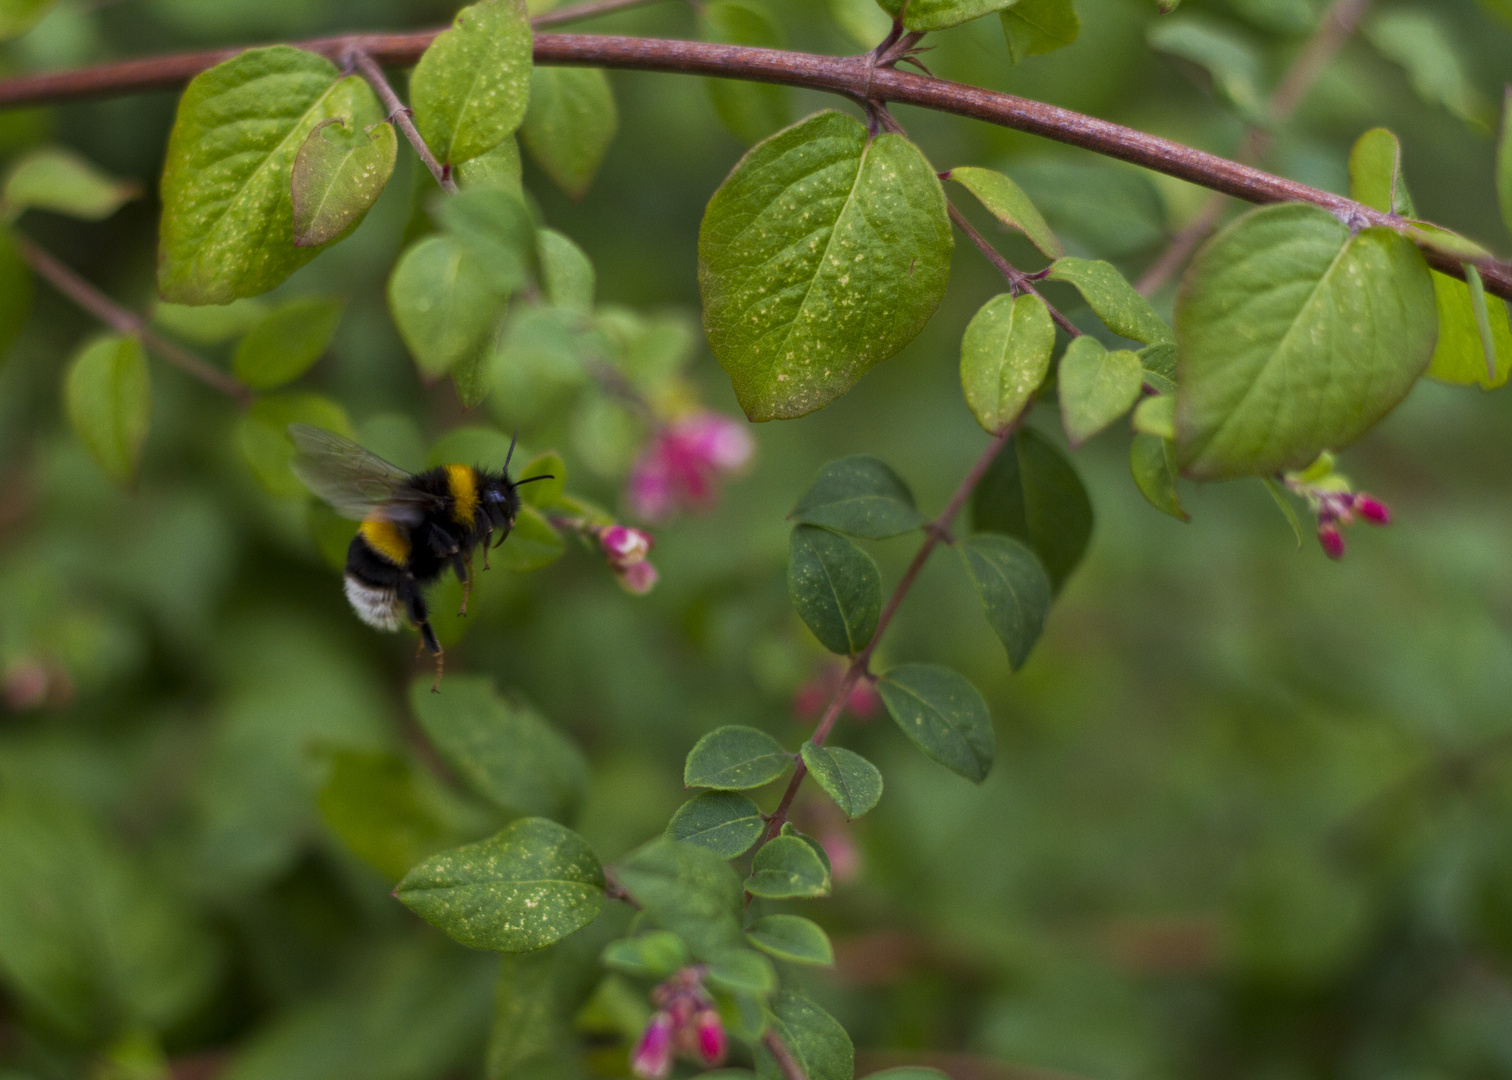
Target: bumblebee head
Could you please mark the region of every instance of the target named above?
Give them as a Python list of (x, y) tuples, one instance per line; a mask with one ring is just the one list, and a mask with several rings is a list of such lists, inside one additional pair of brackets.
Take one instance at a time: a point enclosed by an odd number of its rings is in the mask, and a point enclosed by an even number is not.
[(479, 496), (482, 508), (496, 529), (507, 531), (512, 527), (520, 509), (521, 501), (516, 484), (510, 481), (506, 472), (495, 474), (482, 474)]

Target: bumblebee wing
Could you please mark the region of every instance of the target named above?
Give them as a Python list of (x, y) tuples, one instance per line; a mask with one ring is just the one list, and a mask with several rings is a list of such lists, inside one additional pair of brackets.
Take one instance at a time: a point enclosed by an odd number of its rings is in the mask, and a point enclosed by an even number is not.
[(296, 422), (288, 426), (288, 434), (296, 449), (291, 465), (296, 476), (315, 494), (328, 503), (343, 516), (361, 521), (377, 509), (391, 520), (413, 524), (418, 522), (435, 498), (413, 489), (411, 474), (386, 461), (352, 441), (323, 429)]

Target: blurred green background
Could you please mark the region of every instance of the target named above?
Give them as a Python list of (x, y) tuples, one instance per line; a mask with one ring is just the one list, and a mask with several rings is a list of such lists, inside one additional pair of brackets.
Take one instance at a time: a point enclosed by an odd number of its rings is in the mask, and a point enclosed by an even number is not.
[[(1014, 1076), (1333, 1078), (1512, 1077), (1512, 418), (1506, 396), (1425, 383), (1340, 466), (1396, 512), (1390, 530), (1355, 530), (1342, 565), (1296, 542), (1258, 482), (1182, 491), (1194, 521), (1184, 526), (1149, 509), (1129, 481), (1126, 431), (1105, 434), (1073, 456), (1097, 508), (1095, 536), (1029, 665), (1013, 678), (953, 554), (937, 555), (882, 648), (882, 659), (947, 661), (984, 690), (996, 719), (998, 764), (979, 789), (924, 759), (883, 719), (843, 722), (836, 739), (880, 764), (888, 786), (878, 810), (851, 827), (800, 801), (805, 828), (855, 843), (859, 863), (832, 899), (800, 905), (834, 935), (841, 960), (834, 974), (789, 973), (846, 1023), (866, 1070), (909, 1060), (943, 1064), (959, 1080)], [(66, 428), (58, 388), (65, 359), (97, 327), (41, 283), (31, 321), (0, 373), (0, 1078), (103, 1076), (401, 1080), (482, 1075), (497, 958), (455, 946), (408, 914), (323, 822), (317, 802), (333, 746), (426, 756), (405, 699), (414, 644), (359, 625), (311, 537), (307, 505), (264, 495), (238, 455), (233, 405), (154, 360), (155, 417), (136, 492), (114, 489)], [(656, 528), (659, 587), (633, 598), (581, 550), (537, 575), (484, 574), (469, 634), (449, 652), (448, 670), (487, 673), (574, 738), (592, 762), (592, 789), (572, 822), (607, 862), (660, 831), (680, 801), (683, 754), (717, 724), (754, 723), (796, 746), (792, 694), (828, 662), (787, 603), (785, 515), (826, 459), (862, 451), (885, 457), (935, 512), (985, 443), (957, 385), (959, 335), (972, 311), (1004, 287), (973, 248), (958, 243), (950, 295), (921, 339), (818, 415), (756, 427), (757, 459), (714, 511)], [(597, 182), (575, 205), (527, 161), (526, 182), (549, 223), (577, 240), (597, 264), (600, 301), (697, 322), (696, 237), (703, 204), (744, 149), (721, 125), (699, 79), (613, 73), (622, 126)], [(1370, 126), (1394, 128), (1420, 214), (1507, 252), (1494, 204), (1491, 132), (1418, 95), (1402, 70), (1356, 40), (1331, 65), (1267, 161), (1281, 173), (1344, 192), (1349, 145)], [(1145, 44), (1151, 0), (1077, 0), (1083, 35), (1074, 47), (1011, 67), (995, 18), (938, 35), (925, 59), (936, 74), (1039, 98), (1232, 155), (1242, 124)], [(449, 384), (423, 388), (385, 310), (384, 283), (411, 218), (413, 163), (402, 146), (400, 172), (361, 230), (282, 285), (276, 296), (335, 294), (349, 301), (334, 347), (302, 385), (334, 396), (373, 446), (421, 448), (458, 423), (493, 423), (486, 408), (464, 415)], [(3, 48), (6, 71), (47, 70), (136, 54), (445, 22), (449, 5), (418, 0), (64, 0), (35, 31)], [(1031, 191), (1075, 253), (1105, 257), (1137, 276), (1205, 193), (1022, 135), (903, 108), (897, 115), (937, 166), (1001, 166)], [(153, 190), (176, 95), (160, 92), (0, 116), (0, 150), (58, 142)], [(158, 205), (150, 194), (96, 225), (31, 212), (18, 226), (125, 304), (151, 309)], [(1442, 24), (1480, 108), (1493, 119), (1512, 60), (1512, 29), (1469, 0), (1416, 0)], [(1208, 18), (1253, 44), (1273, 86), (1322, 4), (1187, 0), (1181, 14)], [(581, 464), (591, 438), (550, 423), (522, 432), (529, 449), (561, 448), (576, 491), (622, 511), (618, 477)], [(772, 0), (791, 46), (853, 52), (819, 0)], [(583, 29), (687, 37), (698, 33), (690, 6), (670, 1), (587, 23)], [(738, 413), (724, 376), (701, 345), (691, 375), (712, 408)], [(625, 1076), (625, 1042), (590, 1032), (579, 1067)], [(890, 585), (914, 550), (906, 537), (873, 546)], [(1027, 244), (993, 227), (987, 231), (1025, 269), (1043, 265)], [(1046, 292), (1090, 331), (1091, 319), (1068, 287)], [(1031, 422), (1063, 446), (1052, 402)], [(792, 118), (836, 103), (798, 93)]]

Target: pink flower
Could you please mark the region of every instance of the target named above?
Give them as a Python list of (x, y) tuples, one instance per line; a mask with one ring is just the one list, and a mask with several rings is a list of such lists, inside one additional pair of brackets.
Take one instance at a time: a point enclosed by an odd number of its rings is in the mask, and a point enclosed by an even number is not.
[(1354, 496), (1353, 508), (1362, 517), (1370, 523), (1381, 526), (1390, 525), (1391, 515), (1389, 508), (1383, 503), (1371, 496), (1362, 493)]
[(1331, 522), (1323, 522), (1318, 529), (1318, 538), (1323, 549), (1330, 559), (1337, 560), (1343, 559), (1345, 552), (1345, 540), (1338, 526)]
[[(792, 707), (795, 717), (804, 720), (818, 720), (844, 679), (845, 669), (842, 665), (827, 664), (794, 693)], [(853, 686), (846, 699), (845, 708), (858, 719), (867, 720), (876, 716), (880, 708), (880, 698), (869, 681), (862, 679)]]
[(635, 595), (643, 595), (649, 592), (659, 580), (659, 575), (653, 564), (644, 560), (624, 566), (615, 566), (614, 571), (619, 582), (626, 590)]
[(601, 528), (598, 535), (605, 554), (612, 566), (622, 568), (643, 562), (647, 557), (653, 545), (653, 539), (644, 531), (618, 524)]
[(698, 1041), (698, 1052), (704, 1064), (711, 1067), (720, 1064), (724, 1059), (727, 1047), (725, 1032), (718, 1011), (706, 1008), (698, 1013), (695, 1019)]
[(663, 520), (678, 509), (696, 510), (711, 506), (719, 497), (718, 479), (746, 467), (754, 451), (754, 442), (744, 424), (713, 412), (703, 412), (661, 428), (632, 468), (627, 485), (627, 498), (634, 513), (645, 521)]
[(632, 1057), (631, 1068), (635, 1074), (647, 1080), (664, 1080), (671, 1071), (672, 1055), (673, 1018), (667, 1011), (657, 1011), (650, 1020)]

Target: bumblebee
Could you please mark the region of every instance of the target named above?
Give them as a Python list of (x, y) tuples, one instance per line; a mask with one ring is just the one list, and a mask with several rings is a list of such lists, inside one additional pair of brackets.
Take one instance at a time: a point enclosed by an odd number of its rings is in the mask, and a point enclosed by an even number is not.
[(398, 631), (406, 618), (420, 632), (422, 643), (436, 658), (436, 691), (443, 670), (443, 651), (430, 624), (424, 589), (452, 568), (464, 589), (460, 615), (465, 615), (473, 578), (472, 561), (474, 549), (482, 546), (484, 569), (488, 569), (488, 550), (502, 543), (513, 527), (522, 503), (517, 489), (524, 483), (551, 478), (543, 475), (513, 483), (507, 472), (514, 448), (513, 439), (502, 471), (496, 472), (454, 463), (411, 474), (341, 436), (307, 424), (290, 424), (288, 434), (297, 451), (291, 465), (300, 480), (341, 515), (362, 522), (348, 549), (344, 579), (345, 594), (360, 620), (383, 631)]

